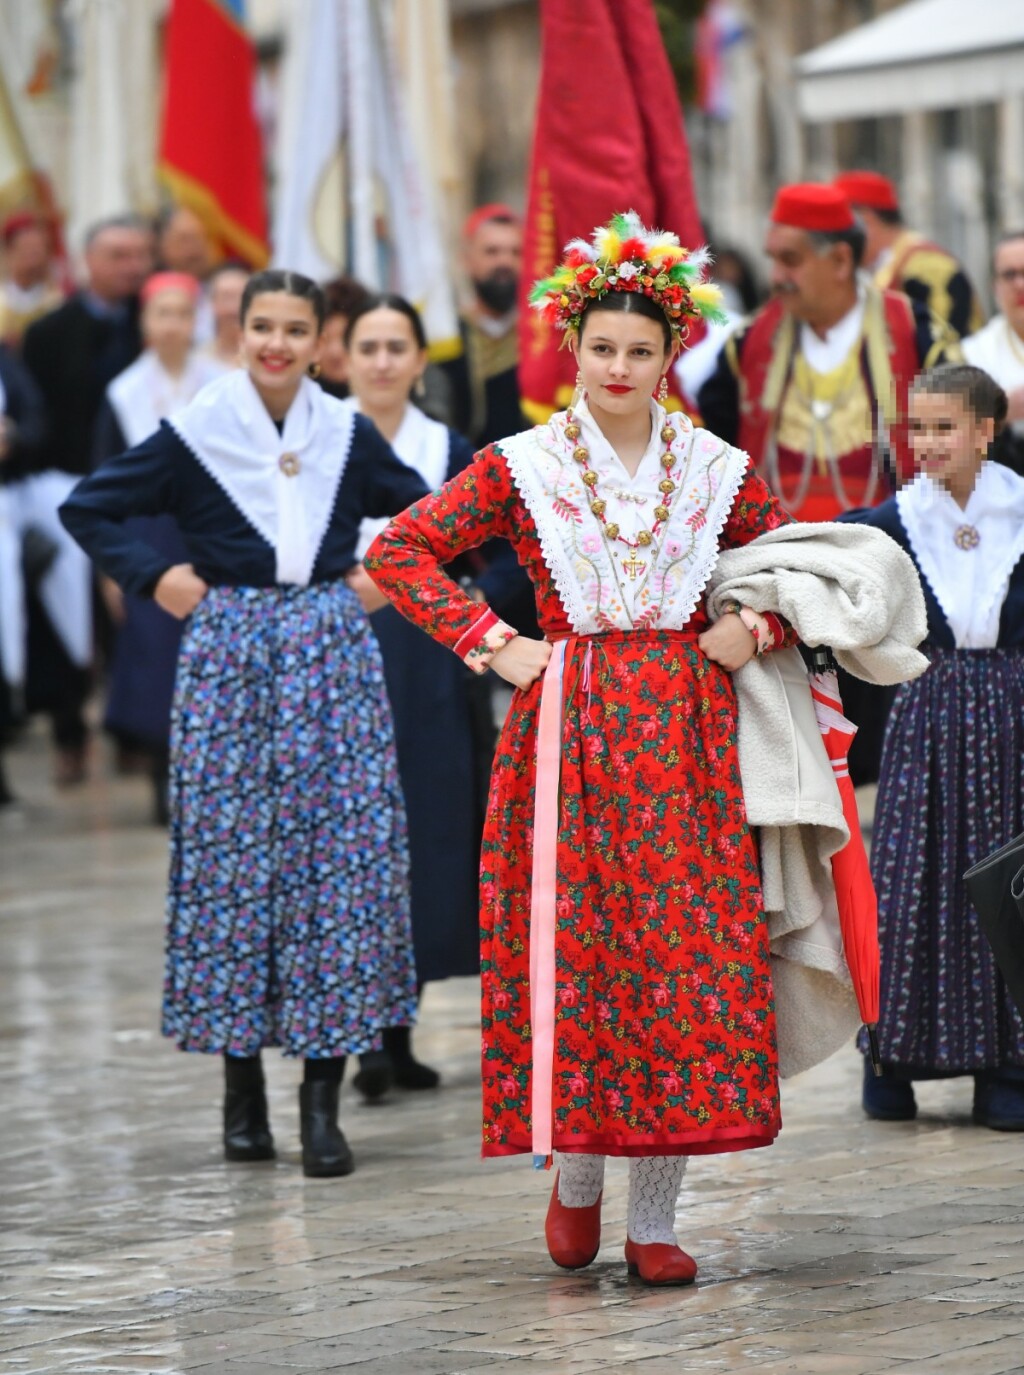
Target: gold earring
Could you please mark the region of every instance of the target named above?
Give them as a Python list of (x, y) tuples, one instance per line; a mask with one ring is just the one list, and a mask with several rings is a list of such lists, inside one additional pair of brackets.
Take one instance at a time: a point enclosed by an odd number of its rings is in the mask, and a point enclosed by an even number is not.
[(322, 370), (320, 362), (314, 362), (309, 367), (308, 372), (310, 377), (314, 380), (318, 379), (321, 375)]
[(656, 398), (659, 403), (663, 405), (667, 401), (669, 394), (669, 389), (667, 379), (667, 375), (662, 377), (657, 390)]
[(582, 371), (578, 370), (576, 375), (574, 392), (568, 410), (573, 411), (579, 405), (583, 398), (585, 391)]
[(416, 398), (421, 399), (426, 396), (426, 387), (424, 379), (421, 374), (415, 381), (413, 387), (413, 393)]

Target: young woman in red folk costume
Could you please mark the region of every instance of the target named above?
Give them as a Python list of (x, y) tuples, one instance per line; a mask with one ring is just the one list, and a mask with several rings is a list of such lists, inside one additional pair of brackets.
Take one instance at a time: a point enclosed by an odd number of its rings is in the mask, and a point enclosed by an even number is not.
[[(673, 1226), (687, 1156), (768, 1146), (780, 1129), (775, 1025), (757, 854), (745, 817), (737, 759), (734, 669), (787, 638), (783, 622), (740, 606), (711, 626), (701, 597), (721, 549), (745, 543), (788, 520), (744, 455), (654, 401), (691, 319), (717, 313), (717, 289), (701, 282), (706, 253), (686, 254), (674, 235), (647, 231), (632, 212), (570, 246), (556, 275), (534, 287), (533, 302), (564, 333), (580, 367), (577, 401), (547, 424), (489, 446), (448, 485), (399, 516), (369, 549), (365, 568), (398, 609), (480, 672), (489, 667), (517, 688), (497, 751), (482, 855), (484, 1156), (532, 1152), (538, 1164), (558, 1152), (558, 1172), (545, 1227), (550, 1254), (561, 1267), (583, 1268), (598, 1252), (605, 1157), (630, 1159), (627, 1255), (629, 1270), (652, 1284), (691, 1282), (697, 1265), (677, 1244)], [(510, 539), (534, 584), (545, 642), (520, 637), (446, 578), (442, 565), (495, 535)]]

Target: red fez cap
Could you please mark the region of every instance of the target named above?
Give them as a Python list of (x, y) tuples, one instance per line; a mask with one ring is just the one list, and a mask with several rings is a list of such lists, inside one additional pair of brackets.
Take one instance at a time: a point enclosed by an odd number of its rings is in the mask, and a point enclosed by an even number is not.
[(518, 226), (521, 222), (520, 216), (508, 205), (504, 203), (489, 203), (475, 209), (469, 214), (464, 222), (462, 231), (464, 239), (470, 239), (483, 224), (494, 220), (509, 221)]
[(20, 232), (29, 228), (45, 227), (45, 221), (35, 212), (28, 209), (11, 213), (0, 226), (0, 237), (5, 245), (9, 245)]
[(771, 215), (772, 222), (814, 232), (838, 232), (852, 228), (855, 224), (853, 213), (845, 196), (832, 185), (814, 183), (801, 183), (781, 187), (777, 192)]
[(877, 172), (866, 170), (854, 170), (840, 174), (835, 178), (833, 184), (847, 199), (852, 206), (864, 206), (875, 210), (888, 211), (898, 211), (899, 207), (898, 195), (894, 183)]
[(163, 291), (176, 290), (188, 295), (193, 301), (197, 300), (200, 293), (200, 285), (196, 278), (187, 273), (168, 271), (154, 273), (145, 282), (140, 293), (141, 300), (144, 304)]

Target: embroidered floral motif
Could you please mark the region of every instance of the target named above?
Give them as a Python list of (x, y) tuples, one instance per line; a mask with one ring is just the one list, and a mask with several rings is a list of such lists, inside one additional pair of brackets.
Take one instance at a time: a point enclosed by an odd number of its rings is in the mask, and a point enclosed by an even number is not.
[(475, 673), (482, 674), (489, 668), (491, 661), (497, 652), (517, 636), (518, 631), (498, 620), (484, 634), (477, 644), (467, 651), (463, 657), (466, 665)]

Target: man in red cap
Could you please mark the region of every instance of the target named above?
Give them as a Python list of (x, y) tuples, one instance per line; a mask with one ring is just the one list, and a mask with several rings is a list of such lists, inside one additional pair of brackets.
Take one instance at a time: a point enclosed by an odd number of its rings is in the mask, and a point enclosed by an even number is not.
[(520, 218), (508, 205), (496, 203), (480, 206), (468, 216), (463, 227), (463, 263), (472, 291), (472, 301), (460, 321), (462, 353), (444, 366), (452, 391), (451, 424), (478, 448), (528, 427), (520, 409), (518, 374), (517, 296), (522, 263), (522, 226)]
[[(846, 510), (881, 503), (913, 469), (907, 433), (907, 402), (910, 385), (920, 370), (960, 356), (957, 338), (922, 305), (897, 292), (879, 290), (860, 270), (865, 236), (842, 192), (829, 185), (795, 184), (778, 190), (764, 246), (771, 265), (772, 299), (725, 340), (713, 373), (697, 397), (704, 425), (726, 441), (747, 451), (762, 475), (797, 519), (828, 522)], [(883, 697), (867, 697), (848, 683), (848, 710), (861, 729), (850, 755), (851, 771), (858, 783), (876, 779), (888, 703)]]
[(48, 224), (35, 212), (27, 210), (10, 214), (0, 227), (4, 258), (4, 280), (0, 288), (0, 337), (10, 348), (17, 349), (25, 331), (32, 322), (62, 304), (63, 294), (55, 280), (53, 268), (53, 238)]
[(804, 520), (831, 520), (844, 510), (882, 502), (912, 469), (906, 434), (906, 399), (912, 378), (922, 369), (960, 354), (954, 337), (921, 305), (898, 293), (880, 290), (859, 273), (865, 236), (843, 194), (829, 185), (795, 184), (778, 190), (764, 247), (770, 261), (773, 299), (736, 331), (724, 344), (714, 373), (698, 394), (699, 408), (708, 429), (746, 450), (793, 515)]
[(833, 184), (847, 199), (863, 225), (866, 234), (865, 263), (879, 288), (897, 290), (923, 303), (962, 337), (979, 329), (985, 320), (981, 305), (961, 265), (954, 256), (904, 224), (894, 183), (877, 172), (866, 170), (852, 170), (836, 177)]

